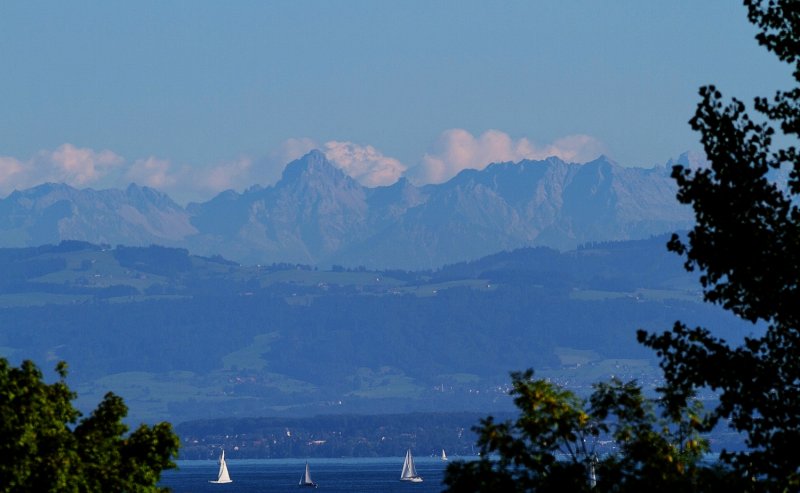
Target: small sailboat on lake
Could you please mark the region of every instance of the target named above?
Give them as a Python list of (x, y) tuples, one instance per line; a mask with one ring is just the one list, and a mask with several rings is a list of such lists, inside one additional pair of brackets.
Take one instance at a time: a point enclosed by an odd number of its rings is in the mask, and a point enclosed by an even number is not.
[(223, 449), (220, 456), (219, 461), (219, 468), (217, 480), (209, 480), (210, 483), (220, 484), (227, 483), (231, 483), (232, 481), (229, 475), (226, 463)]
[(443, 461), (447, 461), (448, 459), (447, 457), (444, 449), (442, 449), (441, 456), (441, 460)]
[(410, 449), (408, 449), (406, 454), (400, 479), (401, 481), (418, 482), (422, 482), (423, 478), (417, 474), (413, 458)]
[(317, 488), (317, 483), (313, 482), (310, 475), (309, 466), (307, 461), (305, 467), (305, 473), (301, 478), (299, 484), (300, 488), (301, 487)]

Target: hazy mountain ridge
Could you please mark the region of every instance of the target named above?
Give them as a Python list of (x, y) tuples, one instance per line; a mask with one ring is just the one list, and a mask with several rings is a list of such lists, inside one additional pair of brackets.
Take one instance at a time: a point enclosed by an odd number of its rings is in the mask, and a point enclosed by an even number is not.
[(543, 247), (505, 252), (432, 271), (319, 270), (303, 265), (242, 266), (219, 257), (197, 257), (182, 249), (159, 247), (107, 247), (78, 242), (32, 248), (0, 249), (0, 354), (13, 361), (30, 357), (49, 371), (59, 358), (70, 362), (70, 381), (89, 408), (109, 389), (124, 395), (135, 417), (182, 419), (217, 416), (294, 415), (335, 412), (402, 412), (418, 410), (488, 410), (509, 408), (507, 371), (531, 366), (562, 383), (580, 387), (602, 375), (614, 374), (654, 385), (653, 353), (635, 342), (635, 329), (663, 330), (679, 319), (714, 328), (716, 335), (734, 340), (752, 330), (719, 308), (702, 302), (696, 279), (682, 270), (681, 258), (665, 250), (666, 236), (646, 240), (593, 244), (566, 253)]
[(416, 186), (404, 179), (390, 186), (366, 189), (329, 162), (321, 152), (314, 151), (288, 164), (281, 179), (272, 187), (255, 186), (242, 192), (226, 191), (206, 202), (181, 207), (164, 194), (146, 187), (132, 185), (125, 190), (78, 190), (64, 185), (48, 184), (12, 194), (0, 202), (0, 246), (32, 246), (69, 239), (101, 243), (135, 245), (162, 244), (185, 247), (200, 255), (218, 254), (245, 263), (295, 262), (324, 265), (337, 264), (378, 268), (428, 268), (487, 255), (497, 251), (537, 245), (568, 249), (589, 241), (637, 239), (691, 226), (692, 212), (675, 200), (676, 187), (666, 168), (623, 168), (603, 156), (587, 164), (570, 164), (557, 159), (492, 164), (483, 170), (465, 170), (444, 184)]
[(156, 243), (174, 245), (196, 231), (189, 221), (190, 217), (185, 210), (166, 195), (153, 189), (132, 184), (124, 190), (110, 189), (106, 190), (76, 189), (64, 184), (47, 183), (27, 190), (14, 192), (0, 202), (0, 243), (6, 247), (35, 246), (67, 240), (74, 240), (113, 244), (146, 244)]

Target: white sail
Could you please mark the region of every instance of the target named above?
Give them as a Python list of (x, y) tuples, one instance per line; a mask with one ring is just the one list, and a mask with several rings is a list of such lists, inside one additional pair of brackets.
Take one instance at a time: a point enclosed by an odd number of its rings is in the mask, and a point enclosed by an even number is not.
[(442, 449), (441, 458), (442, 461), (447, 461), (448, 459), (447, 457), (444, 449)]
[(310, 474), (309, 466), (307, 461), (305, 467), (305, 472), (300, 481), (298, 486), (312, 487), (316, 488), (317, 484), (312, 481)]
[(224, 450), (222, 450), (219, 461), (219, 467), (218, 476), (217, 480), (212, 480), (208, 482), (213, 483), (218, 483), (216, 484), (225, 483), (231, 483), (232, 481), (229, 475), (224, 455)]
[(417, 474), (413, 458), (409, 448), (406, 454), (400, 479), (403, 481), (421, 482), (424, 480)]

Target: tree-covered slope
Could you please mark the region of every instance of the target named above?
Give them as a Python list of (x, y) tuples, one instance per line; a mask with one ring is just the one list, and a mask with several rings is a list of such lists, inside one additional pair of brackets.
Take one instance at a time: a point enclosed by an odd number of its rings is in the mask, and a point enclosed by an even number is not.
[(619, 373), (649, 380), (654, 375), (649, 352), (634, 341), (636, 328), (665, 328), (681, 317), (717, 327), (725, 337), (739, 337), (751, 329), (700, 302), (693, 280), (682, 271), (679, 260), (665, 252), (663, 237), (643, 241), (599, 244), (564, 253), (544, 248), (518, 250), (431, 271), (318, 270), (304, 265), (241, 266), (219, 257), (208, 258), (189, 255), (187, 251), (154, 246), (105, 248), (79, 242), (25, 249), (0, 249), (0, 266), (6, 274), (0, 287), (0, 352), (11, 359), (32, 358), (44, 366), (57, 359), (69, 360), (79, 393), (88, 402), (110, 387), (127, 397), (134, 414), (151, 418), (179, 419), (220, 416), (433, 410), (506, 409), (510, 404), (505, 394), (508, 370), (532, 366), (573, 386), (583, 385), (600, 374)]

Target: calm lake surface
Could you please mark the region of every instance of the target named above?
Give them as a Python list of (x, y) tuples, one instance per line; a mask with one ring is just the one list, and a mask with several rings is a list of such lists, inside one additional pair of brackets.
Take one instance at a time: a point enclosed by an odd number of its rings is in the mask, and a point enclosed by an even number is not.
[(446, 463), (435, 457), (414, 457), (417, 473), (425, 479), (422, 483), (407, 483), (399, 480), (404, 457), (395, 458), (317, 459), (309, 461), (312, 479), (320, 486), (315, 490), (297, 487), (304, 470), (306, 460), (296, 459), (245, 460), (227, 460), (228, 469), (233, 482), (228, 484), (212, 484), (207, 481), (216, 479), (218, 466), (216, 461), (178, 461), (178, 470), (166, 471), (162, 476), (161, 486), (166, 486), (176, 493), (246, 493), (316, 491), (325, 492), (380, 492), (427, 493), (440, 492), (444, 489), (442, 482)]

